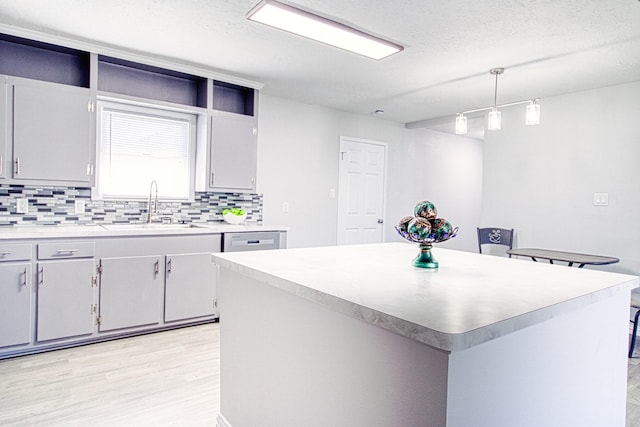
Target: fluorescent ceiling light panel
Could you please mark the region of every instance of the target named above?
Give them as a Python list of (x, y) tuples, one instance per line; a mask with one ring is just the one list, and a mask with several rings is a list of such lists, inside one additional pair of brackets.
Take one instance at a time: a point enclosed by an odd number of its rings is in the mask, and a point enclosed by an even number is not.
[(403, 50), (403, 47), (323, 17), (271, 0), (263, 0), (252, 9), (247, 15), (247, 19), (258, 22), (327, 44), (378, 60)]

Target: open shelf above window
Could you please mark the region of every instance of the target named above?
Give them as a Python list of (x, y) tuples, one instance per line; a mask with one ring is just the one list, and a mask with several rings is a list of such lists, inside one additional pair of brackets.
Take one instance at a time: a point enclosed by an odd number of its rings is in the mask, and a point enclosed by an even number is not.
[(3, 34), (0, 34), (0, 74), (8, 75), (63, 84), (87, 88), (89, 87), (90, 53), (46, 43)]
[(206, 108), (207, 79), (175, 71), (104, 56), (98, 56), (98, 90), (132, 96), (198, 107)]
[(254, 116), (254, 89), (223, 82), (219, 81), (213, 81), (213, 109), (216, 110), (230, 112), (250, 116)]

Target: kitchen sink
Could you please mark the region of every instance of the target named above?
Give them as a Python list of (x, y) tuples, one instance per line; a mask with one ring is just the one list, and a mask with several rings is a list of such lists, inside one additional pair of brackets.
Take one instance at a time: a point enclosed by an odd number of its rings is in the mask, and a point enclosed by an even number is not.
[(194, 228), (191, 224), (179, 224), (149, 223), (139, 223), (135, 224), (103, 224), (102, 227), (109, 231), (128, 230), (176, 230)]

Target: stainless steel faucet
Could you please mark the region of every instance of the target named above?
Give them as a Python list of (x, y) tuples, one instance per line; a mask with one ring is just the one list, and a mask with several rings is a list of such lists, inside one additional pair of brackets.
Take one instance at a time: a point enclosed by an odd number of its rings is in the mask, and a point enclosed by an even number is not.
[(148, 205), (148, 212), (147, 223), (151, 223), (152, 217), (152, 211), (151, 207), (154, 185), (155, 187), (155, 201), (154, 205), (153, 212), (154, 215), (158, 213), (158, 189), (157, 182), (154, 180), (151, 181), (149, 196)]

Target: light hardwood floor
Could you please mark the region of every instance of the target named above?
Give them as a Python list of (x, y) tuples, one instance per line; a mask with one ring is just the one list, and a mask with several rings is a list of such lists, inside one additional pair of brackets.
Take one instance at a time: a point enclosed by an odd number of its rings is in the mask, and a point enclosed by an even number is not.
[[(215, 323), (34, 355), (0, 361), (0, 426), (214, 426), (219, 407), (219, 324)], [(640, 347), (629, 361), (629, 373), (627, 407), (627, 427), (640, 426)]]
[(0, 361), (0, 426), (215, 426), (215, 418), (219, 411), (219, 326), (215, 323), (96, 344)]

